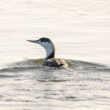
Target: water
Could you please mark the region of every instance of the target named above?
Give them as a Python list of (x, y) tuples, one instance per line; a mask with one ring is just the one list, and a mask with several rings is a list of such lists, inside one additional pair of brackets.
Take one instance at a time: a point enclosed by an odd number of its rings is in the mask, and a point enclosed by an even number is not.
[(45, 67), (41, 65), (40, 66), (39, 60), (28, 60), (21, 62), (15, 63), (11, 65), (10, 64), (8, 68), (2, 69), (0, 71), (0, 77), (1, 81), (0, 88), (1, 86), (0, 95), (1, 102), (0, 104), (1, 109), (22, 110), (33, 110), (37, 108), (38, 110), (57, 109), (63, 109), (68, 110), (74, 108), (78, 109), (81, 108), (88, 109), (88, 108), (92, 109), (96, 108), (100, 109), (104, 107), (105, 109), (109, 108), (110, 97), (109, 93), (110, 89), (109, 87), (110, 83), (109, 79), (110, 77), (109, 72), (110, 74), (110, 69), (105, 66), (102, 65), (85, 62), (78, 61), (68, 60), (69, 65), (69, 69), (61, 69)]
[[(110, 1), (106, 0), (74, 0), (50, 0), (52, 1), (44, 0), (5, 0), (0, 2), (0, 42), (1, 40), (0, 47), (0, 83), (0, 110), (58, 110), (81, 110), (109, 110), (110, 108), (110, 43)], [(31, 39), (37, 39), (43, 36), (51, 38), (55, 45), (56, 49), (56, 57), (66, 59), (69, 64), (69, 69), (61, 69), (45, 67), (41, 64), (43, 60), (38, 58), (45, 57), (45, 52), (41, 46), (32, 44), (27, 42), (26, 40)]]

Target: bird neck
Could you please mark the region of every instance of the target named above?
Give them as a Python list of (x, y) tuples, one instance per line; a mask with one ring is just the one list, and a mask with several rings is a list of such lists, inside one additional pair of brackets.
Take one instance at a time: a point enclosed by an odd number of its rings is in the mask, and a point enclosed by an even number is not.
[(53, 44), (51, 43), (49, 43), (45, 46), (47, 47), (44, 47), (46, 51), (46, 60), (51, 59), (49, 58), (54, 58), (55, 56), (55, 49)]
[(53, 58), (54, 58), (55, 54), (54, 56), (54, 50), (51, 54), (47, 55), (46, 56), (46, 60)]

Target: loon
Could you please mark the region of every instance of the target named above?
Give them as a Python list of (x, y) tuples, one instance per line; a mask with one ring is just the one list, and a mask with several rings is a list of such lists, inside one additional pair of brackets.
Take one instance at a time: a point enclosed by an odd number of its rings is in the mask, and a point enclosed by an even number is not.
[(40, 44), (43, 48), (44, 46), (44, 48), (46, 52), (46, 58), (44, 64), (45, 66), (54, 67), (63, 68), (67, 68), (68, 67), (68, 63), (64, 60), (59, 58), (55, 58), (55, 48), (53, 42), (48, 38), (44, 38), (44, 37), (37, 40), (26, 40), (30, 42)]

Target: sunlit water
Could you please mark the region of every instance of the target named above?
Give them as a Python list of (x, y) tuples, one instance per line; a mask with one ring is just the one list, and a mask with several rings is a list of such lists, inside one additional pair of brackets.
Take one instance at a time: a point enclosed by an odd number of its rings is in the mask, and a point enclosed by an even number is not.
[[(0, 110), (94, 110), (110, 110), (110, 1), (108, 0), (70, 0), (50, 0), (52, 1), (44, 0), (1, 0), (0, 3), (0, 68)], [(45, 56), (45, 51), (41, 46), (29, 43), (25, 40), (32, 39), (37, 39), (41, 37), (47, 37), (51, 38), (55, 45), (56, 49), (56, 57), (66, 59), (70, 68), (64, 69), (53, 68), (42, 66), (44, 59), (39, 59)]]

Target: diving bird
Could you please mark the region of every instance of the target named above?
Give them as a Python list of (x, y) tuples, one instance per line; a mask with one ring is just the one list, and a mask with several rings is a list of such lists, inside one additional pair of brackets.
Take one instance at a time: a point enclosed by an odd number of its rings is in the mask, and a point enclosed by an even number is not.
[(40, 44), (43, 48), (44, 46), (44, 48), (46, 52), (46, 58), (44, 64), (45, 66), (54, 67), (63, 68), (67, 68), (68, 67), (68, 63), (64, 60), (59, 58), (55, 58), (55, 48), (53, 42), (48, 38), (41, 38), (37, 40), (26, 40), (30, 42)]

